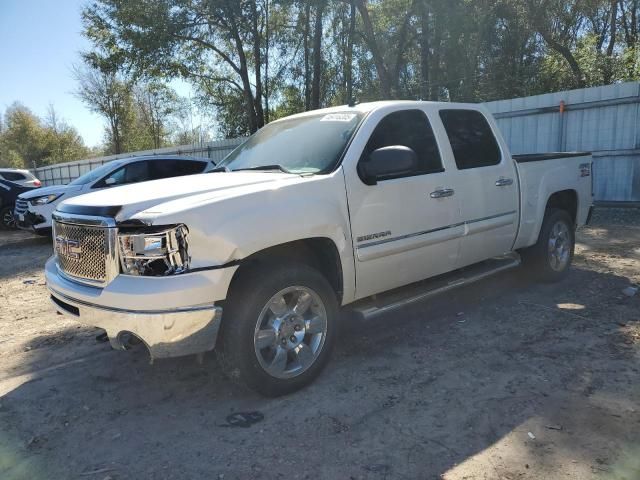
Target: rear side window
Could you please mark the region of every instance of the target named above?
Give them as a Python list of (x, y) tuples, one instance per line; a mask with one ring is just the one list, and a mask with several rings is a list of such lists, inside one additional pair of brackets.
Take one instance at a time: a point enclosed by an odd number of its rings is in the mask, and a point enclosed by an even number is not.
[(450, 110), (441, 110), (439, 113), (451, 145), (457, 167), (459, 170), (496, 165), (501, 162), (501, 154), (495, 137), (485, 117), (479, 111), (469, 110), (454, 109)]
[(1, 172), (0, 175), (5, 179), (11, 181), (21, 181), (26, 179), (25, 175), (21, 173), (15, 172)]
[(443, 171), (440, 154), (431, 125), (425, 113), (420, 110), (404, 110), (391, 113), (386, 116), (378, 123), (365, 148), (361, 160), (366, 162), (370, 154), (377, 149), (390, 146), (405, 146), (414, 150), (418, 158), (418, 169), (407, 176), (434, 173)]
[(160, 179), (195, 174), (203, 172), (207, 163), (195, 160), (154, 160), (149, 162), (150, 164), (150, 174), (152, 179)]

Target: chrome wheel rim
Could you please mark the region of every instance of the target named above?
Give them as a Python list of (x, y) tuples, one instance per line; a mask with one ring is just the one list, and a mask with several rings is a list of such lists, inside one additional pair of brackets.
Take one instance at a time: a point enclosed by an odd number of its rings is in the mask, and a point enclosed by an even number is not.
[(6, 211), (8, 212), (5, 212), (2, 219), (2, 223), (3, 223), (5, 227), (12, 228), (15, 226), (15, 220), (12, 213), (10, 211)]
[(300, 375), (313, 365), (319, 356), (325, 341), (327, 329), (327, 315), (325, 306), (317, 293), (306, 286), (293, 286), (281, 290), (272, 296), (259, 314), (254, 334), (254, 347), (257, 358), (262, 368), (272, 377), (285, 379)]
[(559, 272), (564, 270), (567, 266), (569, 262), (571, 249), (571, 237), (568, 226), (565, 222), (559, 221), (553, 225), (549, 238), (548, 249), (548, 255), (550, 267), (555, 271)]

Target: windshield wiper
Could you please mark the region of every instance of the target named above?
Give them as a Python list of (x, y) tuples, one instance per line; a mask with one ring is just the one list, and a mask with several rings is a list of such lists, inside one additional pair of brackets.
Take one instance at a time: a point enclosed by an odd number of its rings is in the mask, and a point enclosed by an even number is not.
[(278, 170), (285, 173), (292, 173), (292, 172), (288, 170), (281, 165), (277, 164), (273, 164), (269, 165), (265, 165), (250, 167), (235, 169), (231, 171), (241, 171), (262, 170)]

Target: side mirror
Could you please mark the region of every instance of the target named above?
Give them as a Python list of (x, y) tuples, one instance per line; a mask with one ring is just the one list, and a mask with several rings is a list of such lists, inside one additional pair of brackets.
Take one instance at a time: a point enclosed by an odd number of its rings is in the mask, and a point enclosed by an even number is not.
[(361, 163), (360, 168), (361, 176), (364, 182), (368, 185), (374, 185), (380, 180), (401, 176), (416, 170), (418, 163), (417, 154), (409, 147), (398, 145), (380, 148), (372, 152), (366, 162)]
[(116, 179), (112, 177), (108, 177), (110, 178), (105, 179), (105, 185), (110, 186), (115, 184), (116, 183)]

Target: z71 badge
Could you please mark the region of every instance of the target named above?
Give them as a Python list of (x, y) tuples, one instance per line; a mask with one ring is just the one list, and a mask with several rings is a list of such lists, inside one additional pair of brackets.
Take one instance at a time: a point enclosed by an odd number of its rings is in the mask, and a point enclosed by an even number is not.
[(380, 232), (366, 235), (357, 237), (357, 242), (361, 242), (369, 240), (382, 238), (387, 237), (392, 235), (391, 231), (383, 231), (385, 232)]

